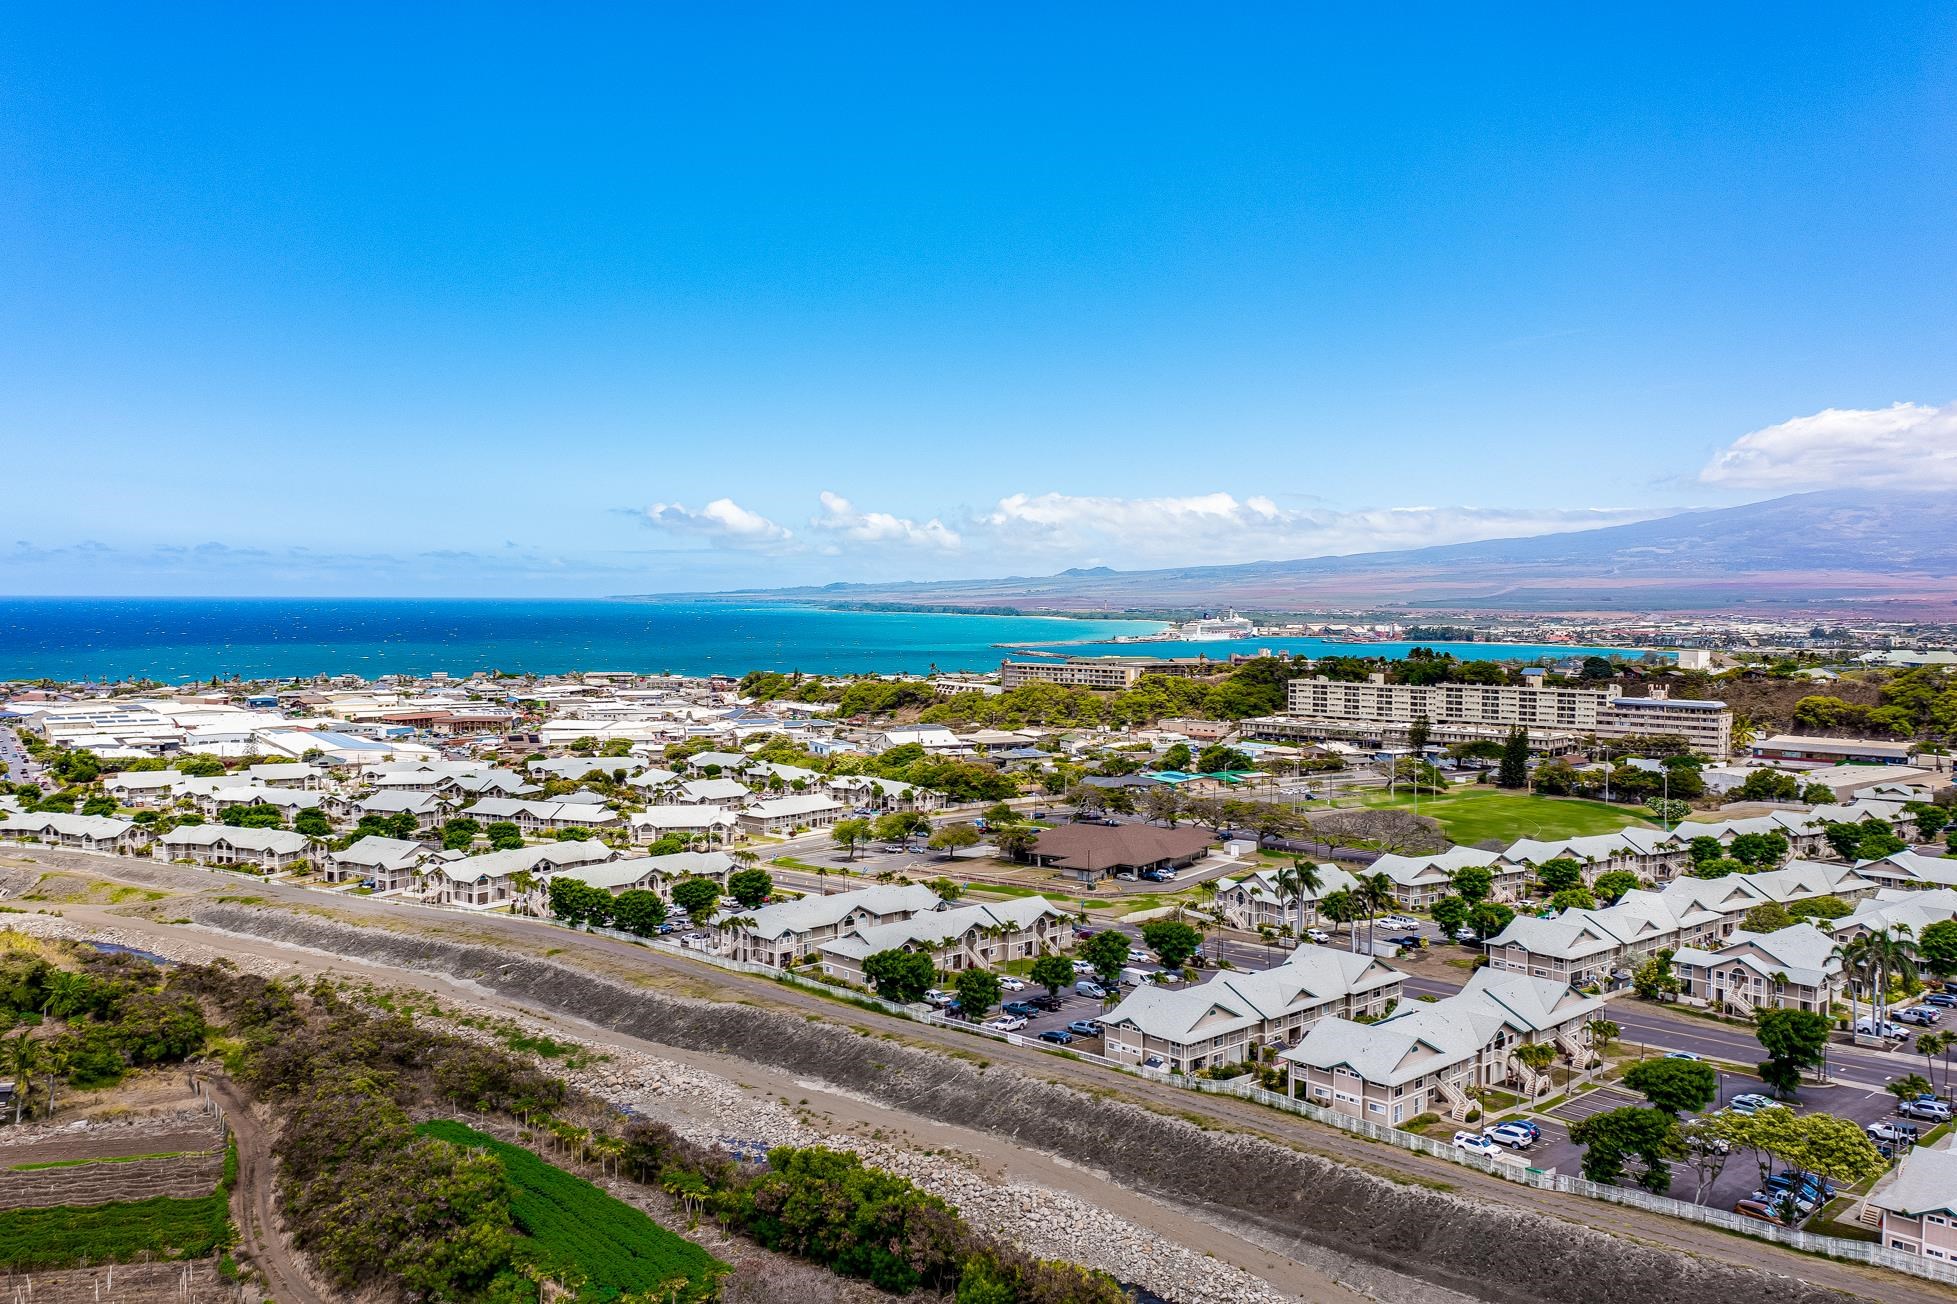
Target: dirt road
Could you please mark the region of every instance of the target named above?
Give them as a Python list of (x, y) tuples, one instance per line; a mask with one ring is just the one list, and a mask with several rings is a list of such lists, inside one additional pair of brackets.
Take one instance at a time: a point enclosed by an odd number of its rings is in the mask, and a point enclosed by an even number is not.
[[(986, 1057), (1038, 1077), (1130, 1101), (1164, 1114), (1203, 1118), (1230, 1131), (1252, 1134), (1370, 1171), (1393, 1170), (1402, 1180), (1443, 1187), (1472, 1200), (1521, 1209), (1684, 1254), (1789, 1277), (1854, 1296), (1915, 1304), (1951, 1304), (1957, 1293), (1926, 1281), (1792, 1253), (1780, 1247), (1637, 1210), (1518, 1186), (1464, 1167), (1406, 1152), (1383, 1154), (1378, 1144), (1275, 1114), (1248, 1102), (1117, 1077), (1090, 1065), (1028, 1048), (986, 1043)], [(464, 916), (345, 897), (331, 902), (336, 913), (437, 934), (457, 932), (475, 942), (488, 935), (512, 950), (581, 961), (610, 975), (629, 972), (681, 986), (703, 985), (721, 1000), (796, 1010), (813, 1017), (970, 1055), (973, 1041), (960, 1033), (870, 1013), (763, 979), (708, 969), (696, 962), (601, 938), (579, 937), (576, 956), (561, 955), (569, 938), (560, 927), (508, 917)], [(32, 858), (44, 865), (195, 891), (210, 891), (211, 875), (178, 867), (63, 853), (36, 852)], [(425, 975), (328, 957), (253, 939), (225, 939), (223, 946), (252, 947), (308, 970), (319, 968), (420, 985), (440, 982)], [(1223, 1257), (1263, 1276), (1273, 1271), (1270, 1244), (1290, 1253), (1296, 1229), (1248, 1226), (1240, 1236), (1204, 1224), (1236, 1247)], [(128, 917), (118, 909), (69, 906), (69, 918), (99, 916), (102, 922), (128, 932), (147, 930), (208, 946), (215, 936), (208, 931)], [(1003, 1167), (1031, 1161), (1010, 1139), (969, 1132), (971, 1149)], [(322, 906), (319, 893), (255, 884), (250, 891), (269, 902)], [(766, 1072), (746, 1060), (713, 1069), (743, 1082)], [(1111, 1185), (1109, 1198), (1161, 1204)], [(1242, 1210), (1216, 1210), (1214, 1217), (1245, 1226)], [(657, 1045), (653, 1052), (684, 1058), (686, 1051)], [(1147, 1209), (1138, 1205), (1134, 1220), (1148, 1227)], [(1165, 1237), (1191, 1244), (1183, 1235), (1163, 1227)], [(1303, 1298), (1328, 1297), (1305, 1288)]]
[(241, 1256), (262, 1274), (268, 1295), (279, 1304), (326, 1304), (326, 1297), (315, 1290), (289, 1242), (278, 1228), (271, 1138), (252, 1113), (242, 1093), (224, 1076), (205, 1076), (202, 1081), (223, 1112), (237, 1146), (237, 1175), (232, 1194), (233, 1217), (239, 1231)]

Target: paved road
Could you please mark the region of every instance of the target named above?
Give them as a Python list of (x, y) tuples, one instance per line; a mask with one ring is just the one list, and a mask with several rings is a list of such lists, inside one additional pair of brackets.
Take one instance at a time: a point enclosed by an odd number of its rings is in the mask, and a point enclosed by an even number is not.
[[(1259, 1105), (1229, 1097), (1198, 1095), (1178, 1087), (1115, 1075), (1093, 1065), (1026, 1046), (992, 1042), (985, 1052), (989, 1060), (1100, 1095), (1126, 1098), (1158, 1112), (1207, 1118), (1213, 1125), (1261, 1136), (1368, 1170), (1387, 1163), (1411, 1179), (1447, 1189), (1464, 1198), (1516, 1207), (1691, 1254), (1802, 1279), (1818, 1286), (1902, 1304), (1950, 1304), (1950, 1292), (1927, 1281), (1795, 1254), (1782, 1248), (1624, 1206), (1592, 1202), (1516, 1184), (1462, 1166), (1410, 1152), (1383, 1152), (1376, 1142), (1272, 1113)], [(963, 1054), (971, 1053), (968, 1034), (853, 1008), (764, 978), (705, 968), (696, 961), (593, 935), (578, 937), (583, 949), (614, 964), (697, 982), (707, 980), (728, 999), (778, 1007)], [(455, 913), (358, 898), (338, 898), (343, 914), (398, 920), (403, 909), (421, 917), (431, 933), (462, 923), (470, 934), (492, 929), (529, 948), (563, 947), (565, 930), (541, 922), (500, 915), (457, 917)], [(210, 885), (214, 874), (145, 861), (38, 849), (8, 855), (132, 882), (198, 888)], [(317, 892), (267, 883), (255, 895), (290, 904), (318, 904)], [(131, 920), (132, 929), (176, 930), (149, 920)], [(185, 930), (182, 937), (207, 943), (209, 935)]]

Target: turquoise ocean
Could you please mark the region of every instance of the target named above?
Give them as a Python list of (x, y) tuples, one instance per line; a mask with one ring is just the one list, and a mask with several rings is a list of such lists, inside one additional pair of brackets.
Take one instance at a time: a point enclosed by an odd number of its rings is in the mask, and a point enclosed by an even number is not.
[[(1005, 657), (1033, 648), (1065, 653), (1226, 657), (1263, 648), (1314, 655), (1346, 651), (1375, 656), (1402, 656), (1409, 644), (1340, 644), (1308, 639), (1121, 645), (1104, 640), (1161, 629), (1150, 621), (839, 610), (815, 607), (674, 604), (621, 600), (545, 600), (0, 598), (0, 679), (108, 680), (141, 677), (172, 682), (212, 677), (276, 678), (339, 674), (602, 671), (741, 674), (753, 668), (818, 673), (991, 670)], [(1471, 643), (1437, 645), (1460, 656), (1522, 659), (1629, 650)]]

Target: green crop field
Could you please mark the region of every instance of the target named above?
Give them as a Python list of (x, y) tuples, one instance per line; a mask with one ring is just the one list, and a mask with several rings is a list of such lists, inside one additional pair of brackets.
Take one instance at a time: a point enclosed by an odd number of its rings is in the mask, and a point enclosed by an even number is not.
[[(1473, 845), (1493, 838), (1507, 843), (1519, 838), (1555, 838), (1610, 833), (1635, 824), (1651, 824), (1634, 809), (1590, 801), (1549, 797), (1477, 786), (1436, 796), (1421, 796), (1417, 813), (1439, 820), (1447, 836), (1457, 844)], [(1414, 811), (1414, 800), (1408, 795), (1389, 797), (1383, 792), (1366, 795), (1362, 804), (1374, 808)]]
[(47, 1270), (91, 1264), (135, 1262), (144, 1259), (194, 1259), (211, 1257), (229, 1245), (232, 1231), (228, 1215), (228, 1192), (219, 1191), (207, 1196), (191, 1198), (155, 1197), (147, 1200), (96, 1205), (28, 1208), (0, 1212), (0, 1269), (14, 1271)]
[(511, 1211), (518, 1230), (536, 1255), (558, 1275), (583, 1279), (576, 1300), (594, 1302), (611, 1300), (624, 1293), (652, 1292), (665, 1299), (675, 1281), (688, 1283), (676, 1298), (689, 1301), (707, 1297), (725, 1266), (696, 1245), (656, 1224), (643, 1212), (612, 1197), (594, 1185), (548, 1163), (529, 1151), (497, 1140), (456, 1122), (440, 1120), (422, 1124), (417, 1131), (457, 1145), (483, 1150), (500, 1159), (511, 1185)]

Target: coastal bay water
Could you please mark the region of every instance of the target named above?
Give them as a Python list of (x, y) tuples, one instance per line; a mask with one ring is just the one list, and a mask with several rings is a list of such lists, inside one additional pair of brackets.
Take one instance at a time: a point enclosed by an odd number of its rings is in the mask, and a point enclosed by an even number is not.
[[(1306, 639), (1193, 644), (1176, 643), (1106, 644), (1103, 639), (1159, 631), (1160, 622), (824, 609), (816, 607), (673, 604), (607, 600), (115, 598), (0, 598), (0, 679), (108, 680), (143, 677), (172, 682), (213, 677), (276, 678), (332, 674), (465, 674), (486, 670), (552, 673), (573, 670), (740, 674), (756, 668), (819, 673), (993, 670), (1010, 649), (1038, 647), (1071, 653), (1227, 657), (1230, 652), (1312, 643), (1317, 652), (1348, 650), (1371, 655), (1394, 655), (1406, 645), (1333, 645)], [(1574, 648), (1463, 644), (1457, 655), (1529, 659), (1587, 651)]]

